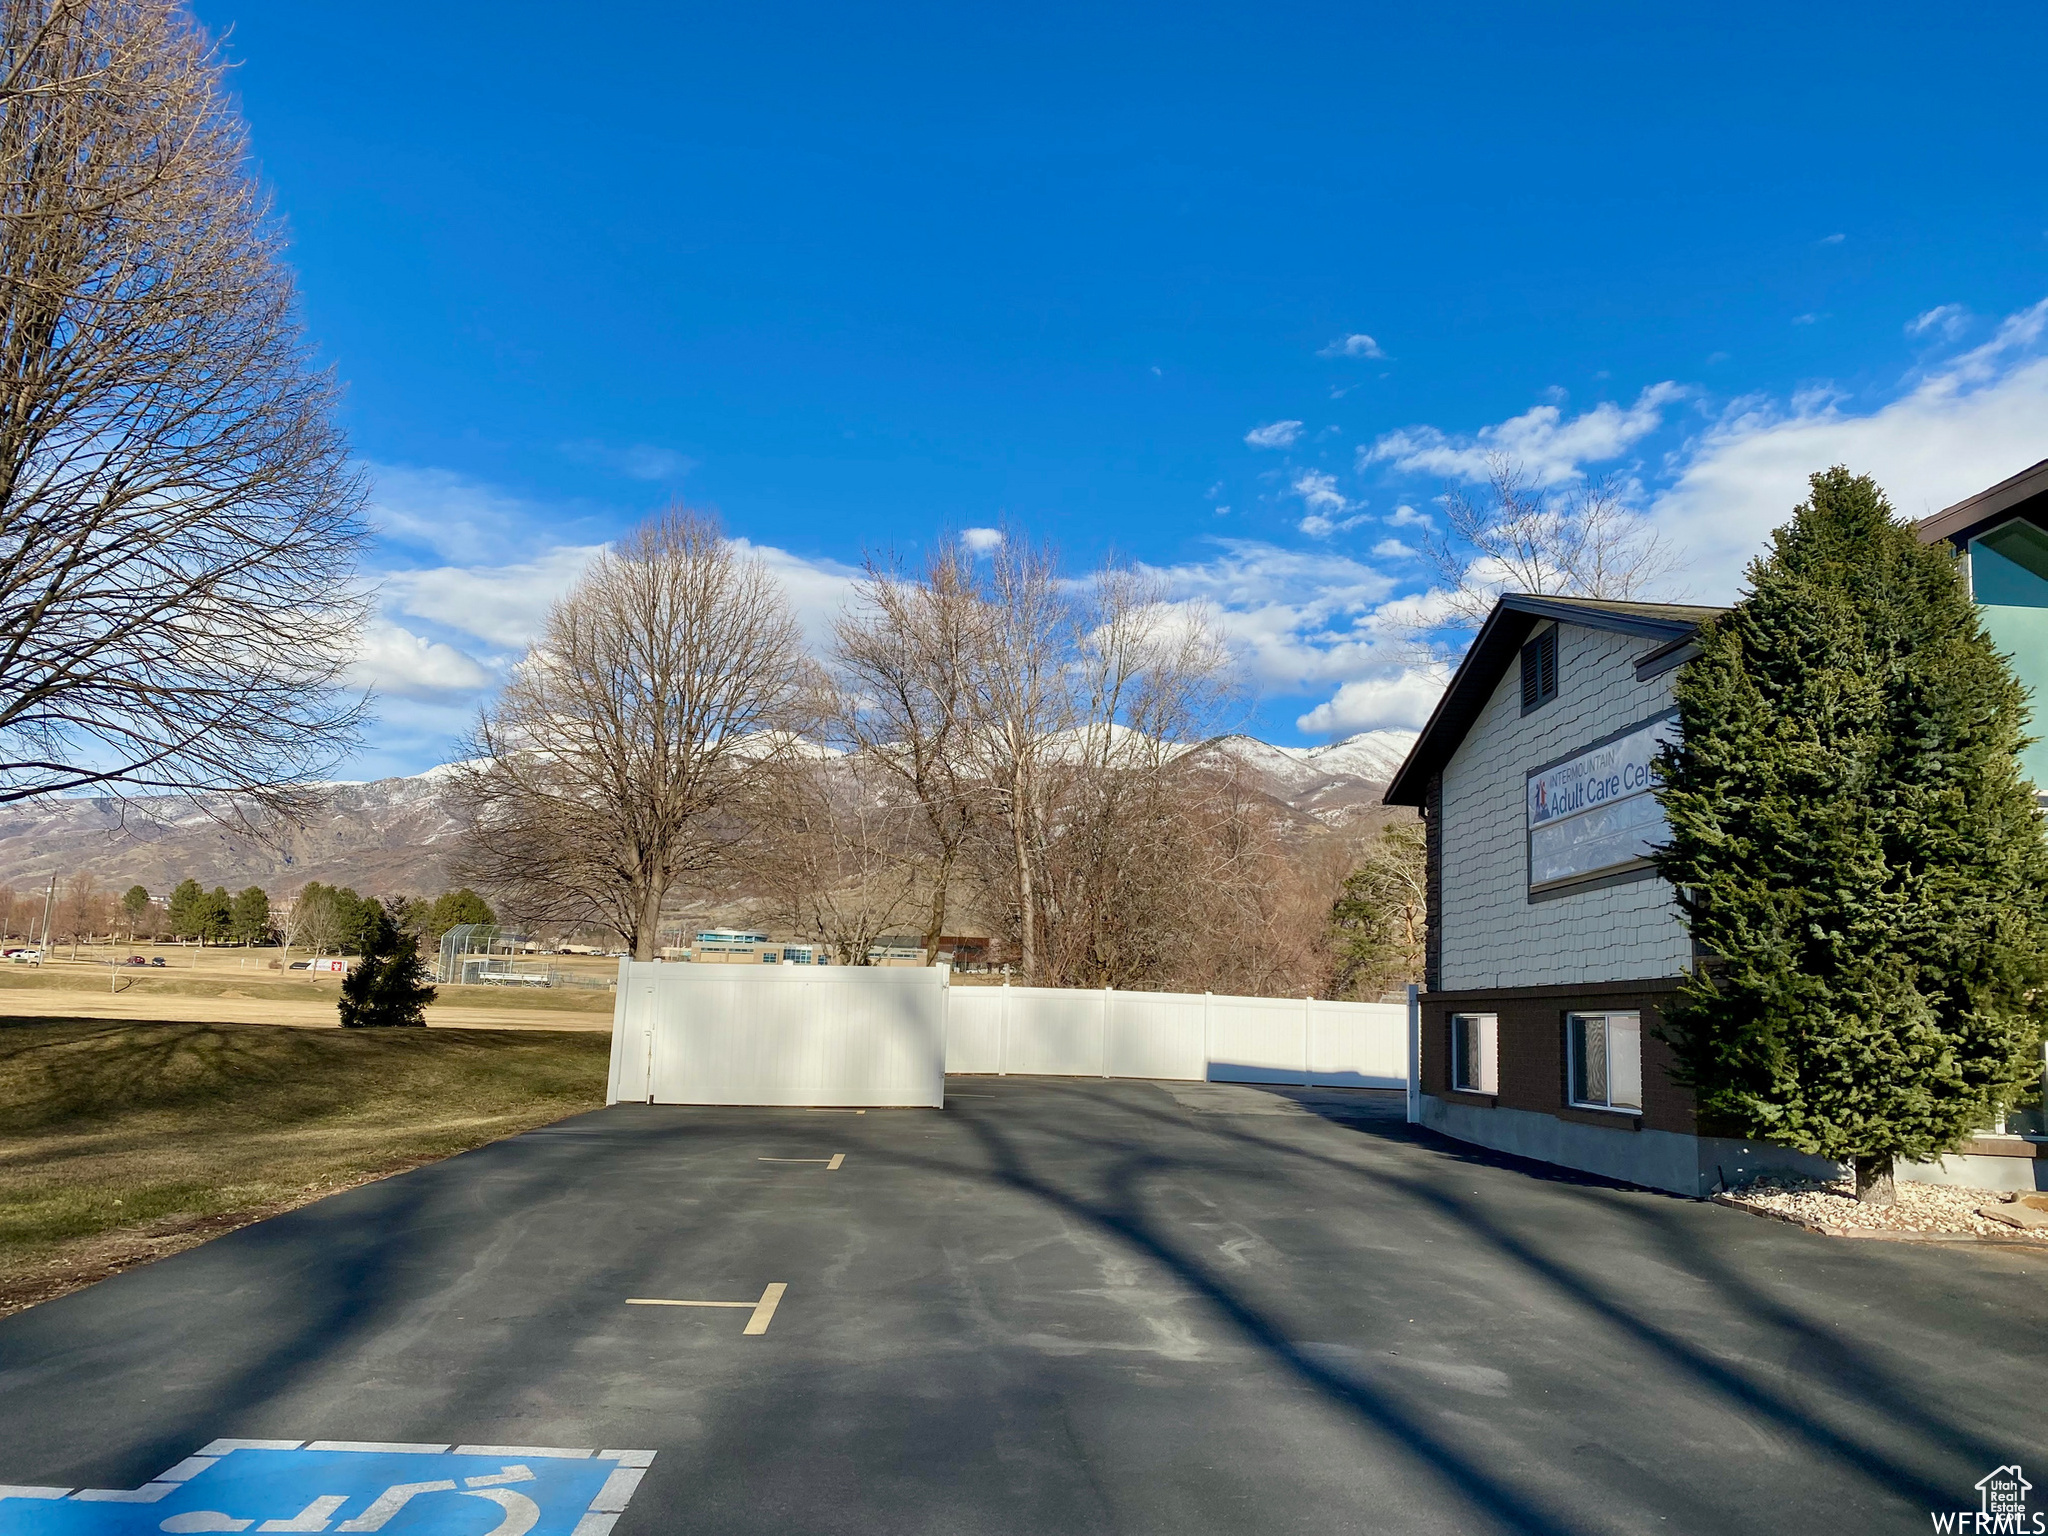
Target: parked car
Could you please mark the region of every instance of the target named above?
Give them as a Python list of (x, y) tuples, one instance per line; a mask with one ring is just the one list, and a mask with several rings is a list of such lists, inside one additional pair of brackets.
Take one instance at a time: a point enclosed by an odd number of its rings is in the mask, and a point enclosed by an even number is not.
[(149, 964), (153, 967), (164, 968), (168, 962), (160, 956), (150, 957)]
[(18, 947), (5, 950), (3, 957), (13, 963), (41, 964), (43, 957), (41, 950), (36, 948)]
[[(145, 957), (138, 955), (130, 955), (122, 963), (128, 966), (145, 967), (150, 963)], [(160, 958), (157, 963), (161, 964)]]

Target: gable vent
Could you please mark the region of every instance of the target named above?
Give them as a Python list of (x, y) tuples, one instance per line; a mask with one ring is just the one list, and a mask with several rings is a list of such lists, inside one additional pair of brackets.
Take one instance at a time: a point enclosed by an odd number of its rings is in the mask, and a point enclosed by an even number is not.
[(1558, 695), (1557, 629), (1553, 626), (1524, 645), (1520, 653), (1521, 675), (1521, 704), (1524, 714)]

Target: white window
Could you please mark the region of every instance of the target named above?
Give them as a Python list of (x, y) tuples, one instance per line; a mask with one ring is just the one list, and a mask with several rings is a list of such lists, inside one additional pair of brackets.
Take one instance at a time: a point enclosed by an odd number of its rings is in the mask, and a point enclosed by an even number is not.
[(1642, 1104), (1641, 1025), (1639, 1012), (1568, 1014), (1567, 1027), (1571, 1102), (1583, 1106), (1640, 1112)]
[(1494, 1014), (1455, 1014), (1451, 1020), (1451, 1084), (1455, 1090), (1489, 1094), (1498, 1094), (1498, 1020)]

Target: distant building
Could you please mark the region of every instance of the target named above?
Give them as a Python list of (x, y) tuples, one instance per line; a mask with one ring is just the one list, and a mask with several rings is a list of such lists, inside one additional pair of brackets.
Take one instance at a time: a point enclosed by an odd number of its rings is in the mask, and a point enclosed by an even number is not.
[(984, 936), (941, 935), (933, 949), (928, 952), (920, 935), (879, 936), (868, 948), (868, 964), (879, 966), (920, 966), (928, 964), (944, 964), (956, 969), (987, 968), (991, 940)]
[(880, 936), (870, 944), (867, 953), (868, 964), (875, 966), (921, 966), (928, 963), (921, 936), (899, 936)]
[(686, 958), (697, 963), (762, 963), (779, 959), (779, 953), (771, 957), (767, 952), (772, 940), (766, 932), (716, 928), (696, 933)]
[(957, 970), (970, 971), (988, 969), (992, 942), (985, 936), (941, 935), (937, 945), (936, 962), (946, 964)]
[[(777, 939), (765, 931), (716, 928), (698, 932), (689, 947), (665, 947), (663, 957), (696, 963), (828, 965), (834, 963), (828, 947), (803, 941)], [(867, 950), (868, 965), (900, 967), (944, 963), (960, 969), (986, 968), (990, 946), (987, 937), (944, 934), (929, 957), (921, 935), (889, 935), (874, 939)]]
[(830, 964), (829, 954), (820, 947), (801, 942), (776, 940), (763, 931), (718, 928), (697, 933), (691, 947), (682, 951), (664, 950), (665, 956), (684, 959), (697, 963), (740, 964)]

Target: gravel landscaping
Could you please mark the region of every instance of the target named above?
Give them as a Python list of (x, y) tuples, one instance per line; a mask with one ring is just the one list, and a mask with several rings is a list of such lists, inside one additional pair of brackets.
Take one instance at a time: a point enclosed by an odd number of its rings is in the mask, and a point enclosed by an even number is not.
[[(1935, 1236), (2017, 1238), (2048, 1242), (2048, 1210), (2036, 1208), (2034, 1201), (2048, 1206), (2048, 1196), (2021, 1197), (2008, 1192), (1897, 1181), (1897, 1204), (1887, 1207), (1857, 1201), (1851, 1180), (1821, 1182), (1763, 1179), (1717, 1198), (1723, 1202), (1766, 1213), (1825, 1232), (1882, 1232)], [(2004, 1220), (1981, 1214), (1986, 1208), (2000, 1210)]]

